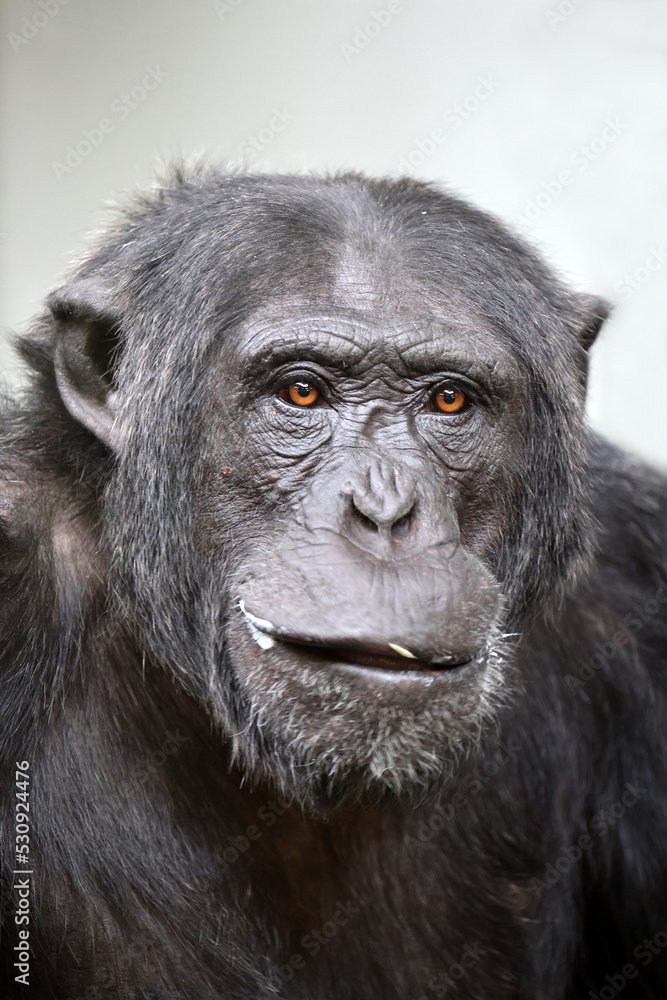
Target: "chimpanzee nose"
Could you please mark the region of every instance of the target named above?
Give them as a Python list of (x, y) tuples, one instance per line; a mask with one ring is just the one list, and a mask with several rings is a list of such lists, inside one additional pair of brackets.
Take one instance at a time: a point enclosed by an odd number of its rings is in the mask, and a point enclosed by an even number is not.
[(369, 532), (378, 533), (386, 537), (396, 538), (409, 531), (414, 515), (416, 504), (416, 491), (405, 475), (392, 463), (379, 457), (371, 460), (359, 474), (352, 486), (350, 493), (350, 506), (354, 524)]

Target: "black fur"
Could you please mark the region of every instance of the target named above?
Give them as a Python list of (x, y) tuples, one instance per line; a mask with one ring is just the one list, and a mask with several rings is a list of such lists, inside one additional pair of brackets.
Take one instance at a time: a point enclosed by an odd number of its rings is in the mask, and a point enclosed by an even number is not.
[[(596, 438), (584, 426), (586, 351), (606, 314), (604, 304), (568, 291), (532, 251), (491, 217), (415, 181), (225, 175), (215, 169), (176, 173), (153, 195), (137, 198), (51, 301), (18, 347), (32, 374), (28, 389), (3, 407), (0, 439), (0, 722), (2, 791), (2, 997), (201, 1000), (277, 996), (298, 1000), (667, 998), (666, 485), (659, 476)], [(415, 339), (452, 321), (462, 349), (484, 360), (485, 329), (515, 374), (515, 389), (451, 432), (446, 460), (398, 451), (420, 478), (421, 528), (438, 522), (437, 500), (454, 510), (463, 552), (469, 554), (447, 605), (453, 623), (442, 642), (481, 642), (471, 621), (472, 594), (494, 587), (478, 669), (494, 681), (483, 695), (477, 676), (453, 684), (451, 698), (414, 689), (393, 703), (379, 685), (375, 696), (324, 683), (297, 689), (288, 671), (269, 690), (234, 601), (260, 562), (288, 540), (310, 478), (330, 475), (326, 465), (278, 451), (269, 463), (260, 440), (255, 403), (236, 403), (240, 391), (229, 373), (234, 346), (253, 337), (253, 318), (315, 309), (335, 326), (341, 299), (349, 316), (372, 318)], [(14, 762), (30, 761), (30, 925), (16, 925)], [(15, 983), (18, 929), (30, 929), (30, 988)], [(406, 602), (426, 599), (398, 560)], [(288, 543), (284, 579), (274, 579), (277, 594), (293, 577)], [(431, 639), (430, 622), (415, 624), (415, 641)]]

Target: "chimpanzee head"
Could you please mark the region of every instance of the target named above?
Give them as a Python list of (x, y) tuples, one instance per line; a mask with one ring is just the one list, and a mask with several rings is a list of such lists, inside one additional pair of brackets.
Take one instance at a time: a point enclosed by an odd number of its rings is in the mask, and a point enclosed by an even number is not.
[(99, 463), (102, 498), (101, 535), (110, 559), (109, 592), (113, 607), (144, 653), (165, 666), (206, 707), (241, 769), (311, 803), (370, 794), (420, 792), (443, 779), (495, 709), (508, 681), (507, 639), (568, 585), (585, 562), (590, 529), (582, 472), (586, 352), (606, 312), (602, 302), (568, 292), (534, 252), (491, 217), (422, 183), (342, 177), (227, 176), (213, 169), (174, 178), (154, 195), (135, 204), (50, 303), (55, 323), (49, 328), (60, 396), (70, 415), (91, 432), (89, 461)]

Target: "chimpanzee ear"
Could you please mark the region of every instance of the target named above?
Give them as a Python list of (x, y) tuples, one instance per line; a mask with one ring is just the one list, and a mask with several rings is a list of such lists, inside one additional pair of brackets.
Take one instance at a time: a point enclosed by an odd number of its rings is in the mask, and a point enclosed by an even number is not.
[(576, 296), (578, 311), (581, 318), (578, 324), (578, 334), (581, 345), (587, 351), (594, 342), (602, 325), (610, 314), (612, 307), (607, 301), (597, 296), (583, 293)]
[(56, 323), (55, 374), (61, 397), (70, 414), (109, 447), (113, 449), (117, 441), (115, 404), (117, 399), (115, 372), (118, 353), (121, 318), (117, 307), (113, 304), (111, 291), (100, 278), (87, 278), (78, 280), (65, 286), (50, 297), (48, 303)]

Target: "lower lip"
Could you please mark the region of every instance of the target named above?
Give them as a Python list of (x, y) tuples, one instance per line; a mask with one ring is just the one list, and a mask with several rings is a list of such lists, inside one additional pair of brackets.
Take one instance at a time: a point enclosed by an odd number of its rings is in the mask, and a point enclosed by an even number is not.
[(409, 679), (432, 680), (441, 676), (455, 675), (473, 665), (475, 661), (469, 661), (461, 664), (437, 666), (433, 666), (423, 661), (395, 656), (355, 651), (325, 647), (320, 647), (290, 642), (283, 642), (282, 646), (297, 655), (306, 656), (310, 659), (320, 662), (333, 663), (342, 668), (358, 675), (372, 675), (390, 680)]
[(341, 673), (357, 679), (379, 685), (397, 685), (405, 687), (415, 685), (427, 686), (455, 684), (472, 672), (477, 665), (471, 661), (458, 667), (441, 670), (386, 670), (367, 667), (360, 667), (349, 663), (335, 662), (333, 667)]

